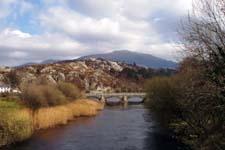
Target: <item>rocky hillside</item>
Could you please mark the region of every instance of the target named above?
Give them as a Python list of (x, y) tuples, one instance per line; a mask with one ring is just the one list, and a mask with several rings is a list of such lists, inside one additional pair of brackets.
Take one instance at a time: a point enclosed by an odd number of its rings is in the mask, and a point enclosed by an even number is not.
[(90, 58), (85, 60), (67, 61), (58, 62), (49, 64), (44, 64), (34, 65), (17, 68), (12, 69), (6, 68), (0, 70), (0, 78), (1, 82), (7, 82), (6, 78), (10, 72), (14, 72), (19, 80), (19, 84), (30, 83), (39, 83), (48, 82), (53, 84), (61, 81), (70, 82), (76, 85), (81, 89), (88, 91), (92, 90), (107, 91), (142, 91), (145, 79), (158, 74), (166, 74), (168, 70), (166, 71), (149, 69), (141, 67), (135, 65), (131, 65), (119, 62), (103, 60), (103, 59)]

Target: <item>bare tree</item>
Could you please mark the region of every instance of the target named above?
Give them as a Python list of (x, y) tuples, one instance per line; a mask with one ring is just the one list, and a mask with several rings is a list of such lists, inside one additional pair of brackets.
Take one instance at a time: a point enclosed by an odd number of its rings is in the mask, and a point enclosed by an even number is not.
[(188, 21), (183, 23), (183, 27), (182, 30), (183, 34), (182, 35), (185, 42), (185, 46), (188, 50), (191, 55), (199, 58), (200, 59), (214, 62), (215, 60), (224, 62), (225, 58), (225, 0), (198, 0), (197, 2), (193, 3), (193, 9), (192, 13), (188, 16)]
[(181, 32), (182, 38), (184, 41), (185, 47), (187, 51), (191, 56), (196, 58), (201, 61), (204, 66), (205, 71), (209, 78), (218, 84), (223, 90), (223, 94), (225, 94), (225, 36), (225, 0), (197, 0), (193, 5), (193, 10), (188, 17), (187, 21), (182, 23), (182, 27)]
[[(193, 84), (193, 91), (190, 91), (187, 96), (190, 99), (192, 99), (191, 104), (197, 99), (201, 100), (196, 104), (196, 106), (202, 103), (201, 107), (197, 111), (193, 111), (193, 115), (189, 118), (192, 120), (192, 117), (197, 113), (204, 114), (200, 119), (199, 115), (197, 118), (198, 122), (197, 126), (203, 131), (200, 136), (206, 141), (210, 141), (212, 144), (208, 144), (210, 147), (213, 143), (213, 148), (216, 149), (222, 150), (225, 143), (223, 142), (225, 135), (219, 134), (225, 130), (225, 109), (224, 111), (225, 105), (225, 0), (196, 0), (193, 4), (193, 10), (189, 15), (187, 20), (182, 23), (181, 35), (187, 52), (192, 58), (196, 59), (199, 64), (197, 69), (201, 70), (202, 74), (202, 79), (203, 83), (207, 83), (201, 88), (199, 90), (197, 86), (202, 85), (201, 81), (199, 85)], [(202, 94), (201, 89), (207, 87), (213, 86), (206, 95), (204, 89)]]

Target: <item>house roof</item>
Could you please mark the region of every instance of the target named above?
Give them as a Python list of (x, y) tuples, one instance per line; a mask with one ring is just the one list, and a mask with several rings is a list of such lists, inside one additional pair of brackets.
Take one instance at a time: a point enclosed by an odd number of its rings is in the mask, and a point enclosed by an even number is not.
[(0, 88), (9, 88), (10, 86), (11, 85), (4, 84), (0, 84)]

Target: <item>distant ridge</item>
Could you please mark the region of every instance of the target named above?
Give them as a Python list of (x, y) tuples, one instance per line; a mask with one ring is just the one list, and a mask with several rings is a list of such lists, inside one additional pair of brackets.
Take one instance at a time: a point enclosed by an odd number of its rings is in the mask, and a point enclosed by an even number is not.
[(49, 60), (42, 61), (40, 64), (50, 64), (58, 62), (60, 60), (47, 59)]
[(58, 62), (60, 60), (56, 60), (51, 59), (47, 60), (46, 60), (39, 63), (31, 62), (27, 63), (17, 66), (15, 67), (17, 68), (24, 67), (33, 66), (31, 65), (45, 64), (50, 64)]
[(41, 64), (50, 64), (60, 62), (71, 62), (80, 60), (84, 60), (92, 58), (101, 58), (107, 60), (122, 62), (129, 64), (134, 64), (141, 66), (157, 69), (164, 68), (176, 69), (178, 66), (179, 65), (175, 62), (167, 60), (148, 54), (134, 52), (127, 50), (121, 50), (117, 51), (114, 51), (110, 53), (102, 54), (98, 54), (83, 56), (77, 59), (71, 60), (56, 60), (50, 59), (39, 63), (29, 62), (15, 67), (17, 68), (24, 67)]
[(83, 60), (91, 58), (100, 58), (108, 60), (123, 62), (130, 64), (132, 64), (134, 63), (140, 66), (143, 66), (157, 69), (162, 68), (169, 68), (173, 69), (177, 68), (178, 64), (176, 62), (170, 61), (148, 54), (134, 52), (127, 50), (121, 50), (117, 51), (114, 51), (110, 53), (102, 54), (97, 54), (80, 57), (79, 60)]

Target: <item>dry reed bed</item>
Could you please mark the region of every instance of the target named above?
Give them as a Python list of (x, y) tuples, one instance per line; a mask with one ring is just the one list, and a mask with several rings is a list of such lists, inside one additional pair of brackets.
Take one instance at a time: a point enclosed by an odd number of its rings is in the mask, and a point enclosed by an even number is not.
[(36, 111), (33, 116), (34, 129), (36, 130), (40, 129), (44, 129), (53, 127), (57, 125), (65, 124), (70, 120), (72, 120), (76, 118), (76, 117), (85, 116), (93, 116), (97, 115), (98, 111), (103, 109), (104, 105), (102, 103), (90, 100), (84, 99), (80, 100), (78, 100), (72, 103), (60, 106), (53, 107), (49, 108), (42, 108)]
[[(66, 124), (68, 121), (76, 119), (76, 117), (86, 116), (89, 117), (97, 115), (99, 110), (102, 110), (104, 107), (104, 103), (98, 102), (92, 100), (84, 99), (80, 99), (68, 104), (63, 105), (54, 107), (46, 108), (42, 108), (33, 112), (29, 109), (26, 109), (18, 110), (8, 113), (9, 117), (5, 117), (7, 120), (0, 120), (0, 125), (5, 122), (5, 124), (9, 124), (7, 123), (10, 122), (10, 126), (2, 133), (0, 131), (0, 146), (1, 146), (21, 141), (25, 140), (31, 136), (35, 130), (51, 128), (58, 125)], [(23, 124), (18, 123), (19, 121), (26, 122), (24, 121), (25, 119), (27, 123), (23, 125)]]
[(6, 145), (12, 143), (22, 141), (28, 139), (33, 133), (33, 127), (31, 111), (29, 109), (25, 109), (21, 110), (10, 109), (10, 111), (8, 112), (0, 111), (0, 146)]
[(42, 108), (35, 112), (33, 116), (34, 129), (36, 130), (40, 129), (44, 129), (53, 127), (57, 125), (67, 124), (67, 122), (76, 118), (77, 117), (85, 116), (89, 117), (90, 116), (94, 116), (98, 114), (98, 111), (103, 109), (105, 104), (91, 100), (83, 99), (80, 100), (76, 100), (75, 102), (68, 104), (65, 105), (48, 108)]

